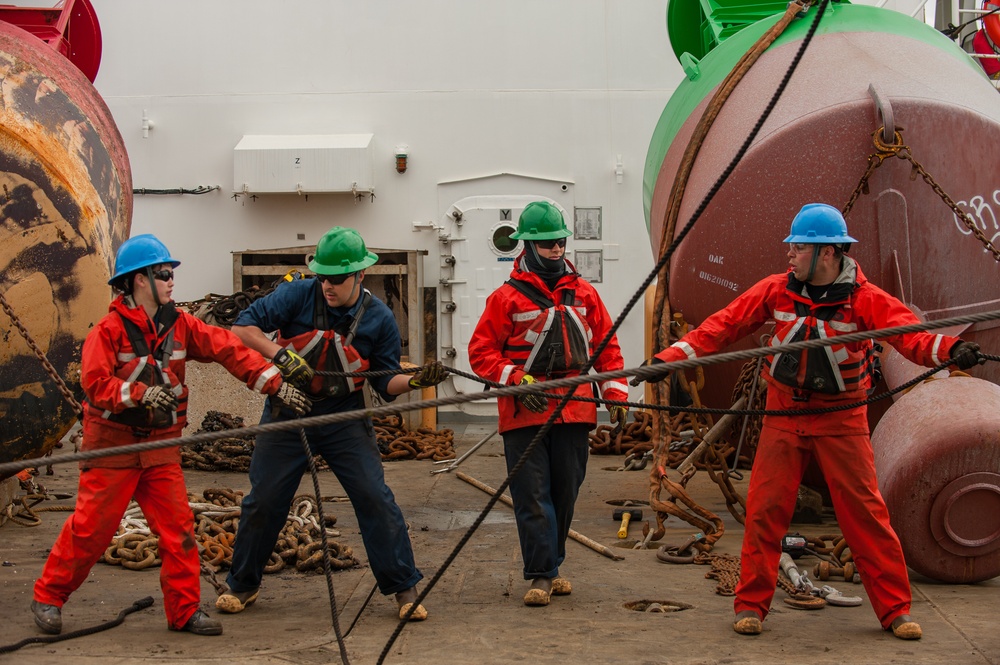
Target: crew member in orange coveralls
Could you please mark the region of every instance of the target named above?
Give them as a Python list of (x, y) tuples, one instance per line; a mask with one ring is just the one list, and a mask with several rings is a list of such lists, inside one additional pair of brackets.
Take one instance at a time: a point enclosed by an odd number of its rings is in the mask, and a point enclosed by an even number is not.
[[(759, 635), (774, 593), (783, 536), (790, 523), (801, 478), (811, 458), (822, 468), (843, 534), (851, 546), (860, 575), (882, 627), (902, 639), (920, 639), (921, 627), (910, 619), (911, 591), (902, 551), (878, 488), (867, 422), (867, 406), (848, 410), (809, 416), (765, 416), (748, 489), (740, 582), (736, 589), (734, 630), (739, 634)], [(672, 362), (713, 355), (772, 319), (776, 322), (772, 345), (916, 323), (919, 319), (898, 300), (867, 281), (856, 261), (845, 254), (853, 242), (840, 211), (826, 204), (806, 204), (792, 221), (787, 257), (791, 266), (786, 273), (768, 276), (647, 363)], [(761, 372), (768, 385), (767, 410), (821, 409), (865, 400), (872, 386), (873, 346), (871, 341), (768, 356)], [(977, 344), (942, 335), (920, 331), (885, 339), (911, 362), (932, 367), (953, 358), (960, 370), (981, 362)]]
[[(186, 422), (185, 360), (216, 361), (248, 386), (301, 415), (309, 408), (305, 395), (282, 380), (279, 370), (256, 352), (245, 347), (231, 331), (210, 326), (175, 307), (171, 301), (174, 269), (179, 265), (162, 242), (149, 233), (126, 240), (117, 253), (114, 275), (109, 282), (120, 294), (111, 302), (110, 311), (88, 334), (82, 350), (81, 383), (85, 393), (82, 451), (179, 437)], [(35, 587), (31, 607), (37, 627), (49, 634), (59, 634), (62, 628), (61, 607), (85, 579), (110, 542), (133, 495), (158, 539), (158, 552), (162, 562), (160, 578), (169, 629), (204, 635), (221, 635), (223, 625), (200, 609), (200, 563), (178, 446), (143, 452), (104, 457), (82, 462), (75, 511), (65, 522)]]

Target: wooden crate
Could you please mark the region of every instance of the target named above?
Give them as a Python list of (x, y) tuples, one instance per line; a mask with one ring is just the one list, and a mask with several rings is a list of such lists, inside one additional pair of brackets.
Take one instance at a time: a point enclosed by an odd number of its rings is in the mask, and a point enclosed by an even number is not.
[[(378, 263), (365, 269), (364, 287), (390, 307), (396, 319), (402, 342), (402, 359), (421, 366), (429, 356), (425, 353), (424, 308), (422, 288), (422, 257), (427, 250), (369, 249), (380, 257)], [(265, 288), (295, 269), (309, 277), (313, 274), (307, 266), (315, 250), (315, 245), (308, 246), (233, 252), (233, 277), (234, 293), (256, 287)], [(420, 411), (410, 411), (403, 415), (407, 427), (415, 430), (421, 423)], [(420, 400), (419, 391), (397, 397), (396, 402)], [(432, 348), (430, 358), (435, 354)]]

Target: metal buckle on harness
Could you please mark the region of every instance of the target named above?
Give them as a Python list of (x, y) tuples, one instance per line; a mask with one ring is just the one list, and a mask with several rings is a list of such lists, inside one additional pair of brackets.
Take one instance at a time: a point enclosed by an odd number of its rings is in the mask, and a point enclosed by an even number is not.
[(810, 400), (811, 396), (811, 391), (809, 391), (798, 389), (793, 389), (792, 400), (796, 402), (806, 402)]

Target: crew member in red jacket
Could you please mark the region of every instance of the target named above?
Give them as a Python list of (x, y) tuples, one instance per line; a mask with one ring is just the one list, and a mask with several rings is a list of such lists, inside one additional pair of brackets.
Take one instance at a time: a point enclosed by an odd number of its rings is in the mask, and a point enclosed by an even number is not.
[[(483, 378), (509, 386), (577, 375), (613, 323), (598, 293), (564, 257), (566, 238), (571, 235), (558, 208), (548, 202), (536, 201), (525, 206), (512, 239), (523, 239), (526, 247), (515, 263), (509, 280), (490, 295), (467, 349), (472, 369)], [(589, 449), (589, 431), (596, 426), (596, 405), (589, 402), (570, 401), (510, 485), (524, 565), (524, 578), (532, 583), (523, 601), (530, 606), (548, 606), (551, 595), (568, 595), (572, 588), (568, 580), (558, 576), (576, 500), (586, 472)], [(558, 403), (532, 393), (518, 398), (498, 397), (499, 430), (503, 437), (508, 471), (515, 465)], [(618, 370), (625, 365), (615, 336), (593, 366), (600, 372)], [(604, 382), (599, 388), (605, 400), (627, 401), (628, 389), (624, 379)], [(612, 421), (624, 425), (628, 409), (620, 406), (609, 406)], [(575, 396), (594, 397), (590, 383), (575, 387)], [(565, 394), (569, 389), (551, 389), (549, 393)]]
[[(85, 395), (82, 451), (179, 437), (186, 422), (185, 360), (216, 361), (255, 391), (269, 395), (285, 407), (302, 414), (309, 406), (305, 395), (282, 380), (279, 370), (256, 352), (245, 347), (231, 331), (210, 326), (175, 307), (171, 300), (174, 271), (180, 262), (172, 258), (167, 248), (150, 233), (128, 239), (117, 252), (114, 275), (109, 282), (119, 294), (111, 303), (108, 314), (89, 332), (82, 349), (81, 382)], [(134, 496), (158, 539), (158, 550), (162, 563), (160, 578), (169, 628), (201, 635), (221, 635), (223, 625), (200, 609), (199, 557), (178, 446), (105, 457), (82, 462), (75, 512), (66, 520), (35, 587), (31, 607), (37, 627), (48, 634), (60, 634), (62, 627), (61, 607), (86, 578), (114, 536), (130, 499)]]
[[(740, 581), (736, 589), (734, 630), (741, 634), (759, 634), (774, 593), (783, 536), (790, 524), (801, 479), (810, 459), (816, 459), (823, 472), (843, 534), (851, 546), (860, 575), (882, 627), (902, 639), (919, 639), (922, 628), (909, 617), (911, 594), (904, 557), (877, 485), (865, 405), (850, 410), (807, 416), (765, 416), (748, 489)], [(655, 363), (694, 359), (718, 352), (771, 320), (775, 321), (774, 345), (910, 324), (919, 320), (902, 302), (867, 281), (856, 261), (845, 254), (853, 242), (840, 211), (826, 204), (805, 204), (793, 220), (787, 241), (790, 270), (761, 280), (727, 306), (649, 361)], [(767, 410), (806, 410), (827, 408), (865, 400), (872, 386), (873, 344), (870, 340), (766, 357), (761, 376), (767, 381)], [(885, 340), (911, 361), (931, 368), (953, 358), (961, 370), (981, 362), (977, 344), (938, 334), (919, 332), (890, 337)]]

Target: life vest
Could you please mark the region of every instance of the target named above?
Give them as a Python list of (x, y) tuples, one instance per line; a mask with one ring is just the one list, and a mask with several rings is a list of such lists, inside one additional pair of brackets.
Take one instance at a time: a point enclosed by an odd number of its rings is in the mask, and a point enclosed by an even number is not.
[(561, 302), (557, 305), (534, 286), (522, 280), (510, 279), (506, 283), (524, 295), (540, 309), (536, 311), (515, 314), (515, 334), (508, 339), (504, 347), (504, 355), (523, 367), (525, 372), (533, 376), (558, 377), (580, 370), (589, 358), (589, 345), (592, 334), (586, 321), (575, 308), (575, 289), (562, 289)]
[[(986, 29), (986, 22), (991, 19), (1000, 24), (1000, 16), (995, 14), (984, 18), (984, 27), (976, 32), (973, 38), (973, 51), (977, 54), (988, 56), (995, 56), (1000, 55), (1000, 41), (996, 41)], [(1000, 70), (1000, 60), (994, 57), (977, 58), (980, 65), (989, 77), (996, 78)], [(1000, 30), (1000, 25), (996, 25), (997, 29)]]
[[(984, 31), (990, 45), (996, 53), (1000, 53), (1000, 49), (996, 48), (1000, 43), (1000, 11), (983, 17), (982, 21)], [(1000, 8), (1000, 0), (984, 0), (981, 10), (989, 12)]]
[[(370, 292), (363, 289), (360, 304), (350, 325), (332, 329), (328, 317), (328, 308), (321, 288), (315, 288), (314, 330), (289, 338), (277, 337), (277, 343), (301, 356), (313, 369), (317, 371), (354, 373), (366, 371), (369, 367), (369, 361), (361, 356), (352, 345), (362, 318), (372, 299)], [(364, 377), (316, 376), (305, 390), (314, 401), (334, 397), (341, 397), (361, 389), (365, 381)]]
[[(125, 382), (122, 387), (123, 401), (128, 402), (128, 388), (137, 381), (151, 386), (166, 385), (178, 397), (182, 394), (183, 386), (169, 366), (174, 348), (174, 326), (179, 315), (172, 302), (162, 306), (159, 313), (159, 321), (162, 329), (155, 347), (151, 350), (147, 343), (143, 332), (136, 323), (119, 313), (130, 343), (130, 351), (124, 350), (118, 353), (118, 361), (124, 364), (114, 374)], [(134, 433), (137, 437), (149, 436), (149, 430), (169, 427), (177, 423), (177, 411), (151, 407), (139, 404), (116, 414), (106, 409), (100, 416), (106, 420), (135, 428)]]
[[(779, 353), (765, 359), (765, 370), (778, 382), (803, 392), (800, 398), (808, 399), (808, 393), (838, 394), (855, 392), (868, 387), (874, 364), (874, 353), (871, 343), (860, 342), (849, 345), (835, 345), (789, 353)], [(775, 346), (813, 339), (825, 339), (857, 331), (857, 323), (842, 320), (843, 302), (817, 305), (803, 299), (784, 299), (783, 303), (772, 312), (777, 326), (769, 344)]]

